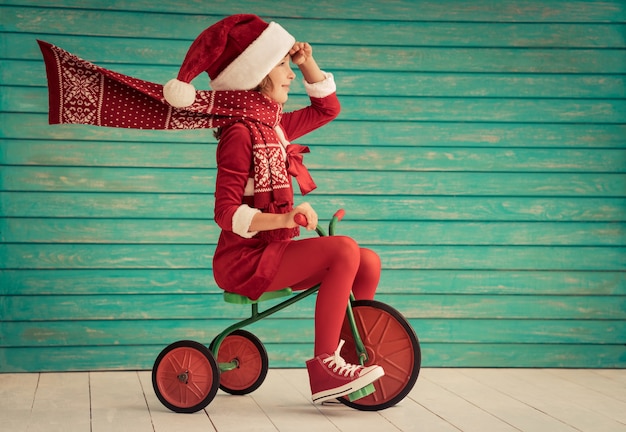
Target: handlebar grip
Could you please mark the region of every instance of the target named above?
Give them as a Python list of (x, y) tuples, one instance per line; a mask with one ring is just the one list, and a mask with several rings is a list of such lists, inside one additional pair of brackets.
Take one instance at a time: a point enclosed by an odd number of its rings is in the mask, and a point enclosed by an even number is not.
[(341, 221), (345, 215), (345, 210), (343, 209), (338, 209), (334, 215), (337, 219), (337, 221)]
[(308, 221), (305, 215), (301, 213), (299, 213), (294, 216), (294, 221), (299, 225), (303, 227), (305, 227), (308, 225)]

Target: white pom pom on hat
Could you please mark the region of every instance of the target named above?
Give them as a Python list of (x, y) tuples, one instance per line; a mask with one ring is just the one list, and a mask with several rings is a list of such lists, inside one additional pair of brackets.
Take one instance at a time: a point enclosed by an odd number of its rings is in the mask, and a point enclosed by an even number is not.
[(189, 106), (194, 103), (196, 90), (192, 84), (181, 81), (177, 79), (172, 79), (166, 83), (163, 89), (163, 94), (166, 101), (171, 105), (177, 108), (181, 108)]
[(211, 80), (210, 85), (213, 90), (250, 90), (256, 87), (290, 50), (295, 42), (295, 38), (275, 22), (267, 23), (257, 16), (249, 14), (240, 14), (227, 17), (204, 30), (194, 41), (190, 47), (178, 73), (178, 77), (169, 81), (164, 87), (163, 91), (165, 100), (174, 107), (183, 108), (192, 105), (195, 100), (196, 89), (190, 82), (202, 72), (207, 72)]

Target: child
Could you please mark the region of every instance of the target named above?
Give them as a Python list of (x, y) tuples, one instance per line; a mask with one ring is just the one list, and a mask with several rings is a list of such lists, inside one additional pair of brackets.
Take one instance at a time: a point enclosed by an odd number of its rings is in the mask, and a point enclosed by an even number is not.
[[(290, 287), (296, 290), (309, 288), (321, 282), (315, 309), (315, 339), (314, 358), (307, 362), (313, 401), (319, 402), (351, 393), (380, 378), (384, 373), (380, 366), (363, 367), (346, 363), (340, 356), (341, 343), (337, 346), (351, 289), (357, 299), (373, 299), (380, 273), (380, 260), (373, 251), (360, 248), (351, 238), (336, 236), (291, 240), (299, 231), (293, 217), (300, 212), (307, 218), (309, 230), (316, 228), (318, 217), (313, 208), (305, 202), (293, 208), (293, 193), (289, 173), (294, 172), (304, 193), (316, 187), (294, 153), (303, 150), (289, 142), (329, 122), (339, 114), (339, 107), (333, 76), (320, 70), (312, 55), (312, 48), (308, 43), (298, 42), (276, 23), (267, 24), (254, 15), (236, 15), (224, 19), (208, 29), (192, 45), (181, 69), (182, 84), (175, 81), (170, 86), (183, 86), (190, 76), (185, 73), (204, 55), (214, 32), (228, 32), (229, 36), (221, 53), (208, 68), (212, 89), (251, 90), (256, 94), (241, 103), (267, 110), (268, 120), (238, 122), (219, 130), (215, 203), (215, 219), (222, 231), (214, 257), (213, 271), (218, 285), (225, 290), (257, 298), (264, 292)], [(291, 83), (295, 77), (290, 65), (290, 59), (300, 70), (312, 105), (290, 113), (282, 113), (282, 105), (287, 101)], [(175, 95), (169, 103), (180, 104)]]
[[(301, 160), (308, 148), (289, 142), (333, 120), (340, 110), (332, 74), (323, 72), (314, 60), (309, 43), (298, 42), (278, 24), (265, 22), (257, 16), (241, 14), (227, 17), (203, 31), (191, 45), (177, 76), (164, 86), (130, 77), (96, 66), (46, 42), (39, 41), (46, 64), (49, 87), (49, 123), (77, 123), (116, 127), (160, 129), (218, 128), (217, 169), (214, 218), (222, 230), (214, 257), (213, 269), (217, 284), (223, 289), (256, 299), (264, 292), (290, 287), (297, 291), (320, 284), (315, 307), (315, 335), (314, 358), (307, 362), (313, 401), (321, 402), (357, 391), (384, 375), (382, 367), (347, 364), (340, 355), (343, 342), (339, 340), (350, 292), (358, 299), (373, 299), (380, 275), (380, 259), (373, 251), (361, 248), (351, 238), (340, 236), (321, 237), (293, 240), (300, 232), (294, 216), (302, 213), (308, 221), (306, 228), (310, 230), (317, 226), (317, 214), (308, 203), (295, 205), (290, 176), (295, 176), (304, 195), (316, 187)], [(301, 70), (311, 105), (288, 114), (282, 111), (295, 75), (290, 67), (290, 60)], [(190, 82), (203, 71), (208, 73), (213, 91), (196, 91)]]

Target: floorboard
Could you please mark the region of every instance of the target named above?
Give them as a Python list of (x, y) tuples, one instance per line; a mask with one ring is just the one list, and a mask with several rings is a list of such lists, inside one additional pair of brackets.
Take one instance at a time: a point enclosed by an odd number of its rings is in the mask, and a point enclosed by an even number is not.
[(415, 400), (429, 410), (447, 421), (460, 430), (468, 432), (484, 432), (484, 430), (506, 432), (514, 432), (516, 429), (476, 404), (456, 393), (448, 387), (449, 380), (444, 378), (445, 370), (424, 371), (412, 393)]
[(479, 431), (566, 432), (626, 432), (626, 370), (512, 369), (446, 369), (423, 369), (415, 386), (406, 398), (396, 406), (377, 412), (358, 411), (337, 403), (318, 405), (311, 403), (306, 369), (270, 369), (266, 380), (261, 387), (249, 395), (235, 396), (220, 391), (208, 407), (194, 414), (175, 414), (162, 405), (153, 392), (150, 371), (0, 374), (0, 430), (14, 432), (208, 432), (251, 432), (301, 431), (360, 432), (366, 430), (388, 431), (467, 432)]
[(624, 431), (626, 426), (586, 406), (581, 406), (573, 395), (563, 391), (557, 386), (547, 385), (543, 382), (546, 376), (546, 371), (531, 369), (520, 371), (506, 369), (496, 370), (472, 370), (471, 374), (489, 386), (535, 409), (576, 430), (594, 432), (609, 432)]
[(138, 372), (90, 372), (92, 425), (92, 432), (106, 432), (110, 431), (121, 432), (153, 432), (154, 430), (143, 389), (139, 381)]
[[(606, 423), (608, 430), (612, 428), (617, 428), (621, 424), (626, 424), (626, 403), (592, 389), (580, 383), (558, 377), (548, 370), (529, 370), (526, 374), (532, 382), (536, 383), (539, 391), (553, 394), (556, 398), (560, 398), (567, 401), (581, 411), (593, 412), (594, 414), (603, 416), (607, 419), (613, 420), (614, 424), (608, 420)], [(585, 373), (581, 371), (581, 374), (584, 378)]]
[[(147, 371), (141, 371), (138, 375), (151, 419), (154, 432), (164, 432), (179, 431), (193, 432), (197, 431), (210, 432), (215, 432), (216, 430), (205, 410), (200, 411), (192, 414), (176, 415), (171, 411), (161, 404), (153, 390), (151, 372)], [(214, 408), (212, 404), (210, 408)]]
[(46, 373), (40, 375), (39, 383), (29, 419), (28, 432), (80, 432), (89, 429), (91, 420), (90, 415), (89, 373), (78, 373), (56, 374)]
[(486, 382), (482, 382), (472, 376), (472, 371), (467, 371), (455, 369), (434, 369), (426, 371), (426, 379), (431, 380), (444, 388), (495, 419), (503, 424), (497, 430), (549, 431), (554, 432), (575, 432), (575, 429), (511, 396), (491, 386)]
[(0, 424), (3, 430), (19, 432), (25, 432), (28, 428), (33, 407), (35, 396), (39, 384), (40, 374), (0, 374)]
[(584, 392), (591, 391), (596, 392), (619, 401), (626, 403), (626, 394), (625, 390), (626, 381), (621, 381), (617, 379), (618, 375), (624, 373), (624, 371), (610, 371), (610, 374), (603, 374), (596, 370), (550, 369), (549, 373), (564, 380), (577, 384), (585, 388), (580, 390)]

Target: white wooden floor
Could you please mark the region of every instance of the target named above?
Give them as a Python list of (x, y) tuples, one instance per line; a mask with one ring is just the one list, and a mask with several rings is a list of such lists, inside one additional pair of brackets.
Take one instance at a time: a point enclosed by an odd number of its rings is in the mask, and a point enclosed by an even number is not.
[(0, 430), (7, 432), (75, 432), (123, 432), (294, 431), (300, 432), (311, 431), (418, 431), (422, 432), (457, 431), (504, 432), (508, 431), (551, 432), (569, 431), (610, 432), (626, 431), (626, 370), (423, 369), (412, 393), (397, 406), (380, 412), (360, 412), (341, 405), (313, 405), (310, 401), (307, 375), (304, 369), (287, 370), (271, 369), (264, 384), (251, 395), (239, 397), (220, 392), (206, 410), (190, 415), (172, 413), (160, 404), (152, 389), (150, 372), (104, 372), (17, 374), (0, 374)]

